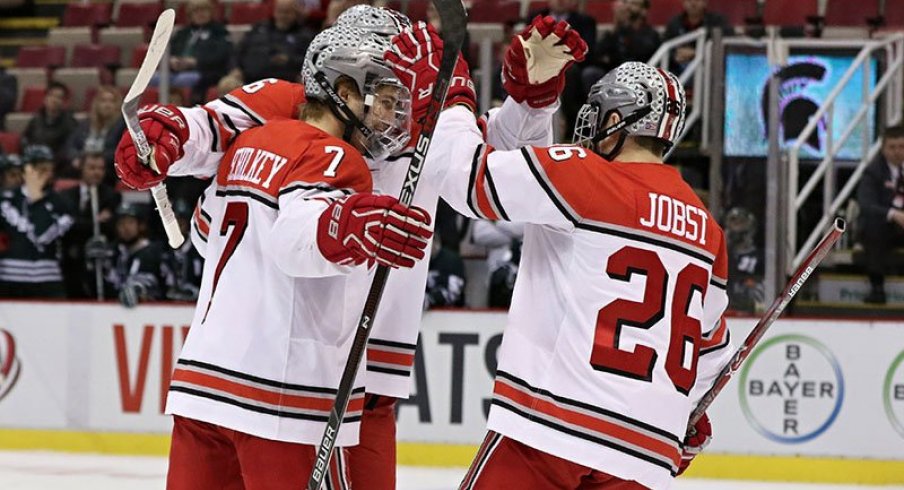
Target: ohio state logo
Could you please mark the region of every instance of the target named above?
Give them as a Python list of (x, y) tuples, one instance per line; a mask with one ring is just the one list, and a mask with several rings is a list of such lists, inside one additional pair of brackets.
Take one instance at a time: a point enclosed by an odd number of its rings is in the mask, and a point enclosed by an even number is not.
[(0, 329), (0, 402), (12, 390), (18, 380), (21, 370), (21, 365), (19, 360), (16, 355), (16, 345), (15, 340), (11, 333), (3, 329)]

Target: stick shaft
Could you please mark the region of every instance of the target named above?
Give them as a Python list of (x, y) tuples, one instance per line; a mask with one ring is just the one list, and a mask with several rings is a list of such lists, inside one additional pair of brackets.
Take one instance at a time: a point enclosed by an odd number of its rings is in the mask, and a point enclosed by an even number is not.
[(788, 305), (844, 232), (845, 222), (839, 218), (834, 222), (833, 227), (800, 265), (783, 290), (747, 337), (744, 342), (726, 366), (721, 371), (714, 384), (701, 399), (696, 408), (691, 414), (688, 425), (688, 434), (700, 418), (736, 372), (755, 346)]
[[(441, 61), (433, 92), (409, 166), (405, 182), (400, 193), (399, 201), (405, 205), (412, 203), (437, 121), (440, 115), (464, 38), (466, 17), (460, 0), (433, 0), (444, 21), (443, 39), (444, 45)], [(363, 359), (373, 323), (377, 313), (390, 270), (384, 266), (378, 266), (369, 291), (362, 314), (358, 322), (350, 353), (341, 378), (336, 398), (317, 452), (317, 458), (307, 486), (307, 490), (319, 490), (327, 474), (336, 438), (346, 412), (360, 365)]]

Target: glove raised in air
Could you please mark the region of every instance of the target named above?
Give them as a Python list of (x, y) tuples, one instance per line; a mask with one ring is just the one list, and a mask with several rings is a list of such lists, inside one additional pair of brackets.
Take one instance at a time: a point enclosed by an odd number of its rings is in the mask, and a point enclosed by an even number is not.
[(514, 100), (521, 103), (526, 101), (529, 106), (536, 108), (546, 107), (556, 102), (564, 89), (566, 71), (575, 61), (580, 62), (584, 60), (588, 49), (586, 42), (564, 21), (557, 22), (552, 16), (537, 16), (522, 32), (513, 38), (505, 54), (502, 75), (503, 87)]
[(189, 130), (187, 120), (179, 108), (173, 105), (155, 105), (143, 106), (138, 112), (139, 123), (152, 149), (151, 158), (153, 168), (142, 163), (139, 159), (129, 131), (125, 131), (115, 151), (115, 169), (118, 177), (129, 187), (139, 190), (146, 190), (160, 183), (165, 179), (172, 164), (184, 155), (183, 146), (189, 138)]
[[(393, 37), (392, 46), (384, 55), (386, 61), (399, 79), (410, 90), (412, 97), (412, 119), (418, 125), (425, 116), (437, 77), (442, 56), (443, 42), (436, 30), (431, 26), (423, 22), (419, 22), (413, 26), (404, 30), (399, 34)], [(446, 107), (456, 104), (464, 104), (475, 112), (477, 107), (475, 90), (466, 61), (459, 55), (445, 101)], [(416, 140), (416, 130), (411, 139)]]
[(344, 265), (356, 265), (375, 262), (381, 265), (396, 268), (410, 268), (419, 260), (423, 259), (432, 233), (429, 214), (421, 208), (404, 206), (391, 196), (368, 194), (354, 194), (343, 199), (333, 201), (320, 216), (317, 233), (317, 243), (322, 255), (329, 261)]

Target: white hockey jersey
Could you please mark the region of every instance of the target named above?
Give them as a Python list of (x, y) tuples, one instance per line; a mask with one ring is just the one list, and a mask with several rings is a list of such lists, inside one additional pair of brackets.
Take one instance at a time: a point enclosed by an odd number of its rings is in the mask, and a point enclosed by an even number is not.
[[(218, 169), (214, 191), (206, 195), (203, 208), (205, 268), (195, 316), (172, 377), (166, 411), (268, 439), (315, 445), (320, 441), (353, 338), (355, 323), (364, 304), (365, 289), (348, 287), (349, 282), (361, 283), (367, 277), (366, 267), (340, 267), (324, 259), (316, 244), (318, 219), (330, 198), (372, 190), (370, 173), (362, 157), (352, 146), (301, 121), (277, 120), (244, 132), (234, 140)], [(364, 395), (363, 381), (354, 391), (337, 442), (339, 446), (356, 445)]]
[[(247, 85), (201, 107), (183, 109), (190, 125), (190, 140), (185, 146), (186, 155), (171, 167), (170, 175), (194, 175), (207, 177), (216, 172), (217, 162), (236, 134), (269, 120), (292, 119), (298, 117), (298, 105), (304, 100), (303, 85), (269, 79)], [(423, 306), (423, 296), (429, 264), (425, 259), (409, 269), (395, 270), (390, 274), (368, 345), (366, 365), (366, 386), (369, 393), (402, 398), (410, 395), (410, 381)], [(492, 111), (481, 120), (488, 140), (500, 148), (513, 148), (525, 144), (546, 145), (551, 141), (551, 119), (558, 106), (541, 109), (533, 109), (508, 99), (499, 110)], [(369, 162), (375, 192), (398, 196), (405, 179), (411, 154), (403, 154), (376, 162)], [(413, 204), (435, 215), (439, 194), (438, 181), (422, 177)], [(191, 237), (202, 254), (211, 219), (204, 205), (196, 208)], [(426, 164), (427, 168), (447, 165), (444, 161), (434, 159), (431, 151)], [(215, 188), (211, 185), (202, 200), (215, 193)], [(369, 283), (365, 280), (357, 287), (365, 289)]]
[(661, 164), (608, 162), (586, 149), (573, 146), (527, 147), (514, 151), (497, 151), (484, 143), (470, 111), (455, 107), (442, 113), (430, 152), (449, 164), (434, 170), (446, 173), (440, 193), (454, 208), (473, 217), (527, 223), (519, 273), (500, 352), (488, 428), (542, 451), (656, 489), (668, 488), (677, 471), (689, 413), (731, 356), (729, 333), (721, 317), (727, 305), (726, 286), (727, 262), (723, 232), (675, 168)]

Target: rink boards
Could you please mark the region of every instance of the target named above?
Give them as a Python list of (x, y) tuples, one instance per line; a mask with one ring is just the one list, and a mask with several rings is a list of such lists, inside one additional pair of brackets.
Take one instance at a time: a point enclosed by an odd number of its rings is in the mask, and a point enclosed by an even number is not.
[[(904, 322), (799, 320), (778, 321), (710, 411), (716, 437), (703, 458), (691, 468), (693, 475), (732, 478), (879, 483), (904, 483)], [(170, 374), (194, 310), (189, 306), (151, 305), (129, 310), (113, 304), (0, 302), (0, 449), (50, 449), (128, 454), (167, 454), (170, 420), (161, 413)], [(399, 459), (404, 465), (467, 466), (484, 432), (496, 354), (505, 324), (505, 314), (496, 312), (444, 311), (425, 314), (411, 397), (399, 407)], [(730, 318), (729, 325), (736, 346), (755, 322)]]

